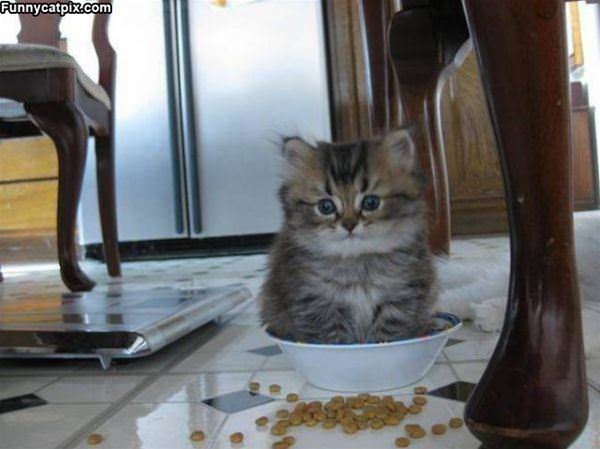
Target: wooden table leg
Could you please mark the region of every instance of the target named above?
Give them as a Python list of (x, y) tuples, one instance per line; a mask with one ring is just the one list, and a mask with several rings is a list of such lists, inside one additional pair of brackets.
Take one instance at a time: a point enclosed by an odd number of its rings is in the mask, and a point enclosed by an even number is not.
[(568, 76), (564, 24), (563, 0), (464, 0), (470, 30), (478, 58), (500, 152), (506, 190), (511, 234), (511, 272), (508, 307), (504, 328), (497, 347), (488, 367), (468, 403), (465, 412), (468, 427), (487, 449), (565, 449), (576, 438), (586, 424), (588, 408), (577, 275), (574, 262), (572, 177), (569, 126)]

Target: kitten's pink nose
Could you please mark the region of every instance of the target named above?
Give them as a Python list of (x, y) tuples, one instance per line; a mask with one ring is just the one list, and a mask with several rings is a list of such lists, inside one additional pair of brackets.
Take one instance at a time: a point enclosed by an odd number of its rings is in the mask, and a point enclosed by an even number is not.
[(344, 228), (350, 233), (351, 233), (353, 229), (357, 226), (357, 220), (354, 218), (344, 218), (341, 223)]

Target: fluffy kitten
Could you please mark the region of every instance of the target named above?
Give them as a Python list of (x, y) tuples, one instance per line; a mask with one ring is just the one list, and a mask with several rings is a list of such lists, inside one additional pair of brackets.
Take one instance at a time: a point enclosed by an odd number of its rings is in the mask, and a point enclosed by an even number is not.
[(297, 137), (284, 140), (283, 151), (287, 167), (279, 194), (284, 213), (284, 223), (270, 254), (268, 276), (261, 290), (261, 319), (275, 335), (296, 341), (326, 343), (348, 343), (389, 341), (419, 334), (429, 329), (433, 304), (436, 298), (435, 275), (431, 256), (426, 243), (426, 212), (423, 196), (424, 185), (415, 160), (415, 147), (407, 130), (397, 130), (382, 139), (344, 144), (319, 143), (315, 148)]

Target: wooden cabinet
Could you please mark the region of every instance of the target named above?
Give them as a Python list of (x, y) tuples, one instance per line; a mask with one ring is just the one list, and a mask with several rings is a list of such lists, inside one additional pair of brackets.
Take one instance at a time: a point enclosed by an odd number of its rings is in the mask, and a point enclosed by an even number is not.
[(10, 233), (55, 234), (56, 221), (57, 177), (58, 173), (55, 149), (50, 139), (43, 137), (34, 137), (30, 138), (8, 139), (0, 141), (0, 235)]
[[(498, 155), (478, 69), (474, 55), (470, 54), (444, 87), (442, 91), (440, 110), (451, 199), (452, 232), (456, 235), (502, 232), (508, 229), (504, 198), (504, 192)], [(585, 100), (584, 90), (577, 84), (573, 84), (572, 118), (573, 159), (575, 204), (577, 211), (598, 208), (597, 156), (592, 137), (591, 118), (593, 113)]]

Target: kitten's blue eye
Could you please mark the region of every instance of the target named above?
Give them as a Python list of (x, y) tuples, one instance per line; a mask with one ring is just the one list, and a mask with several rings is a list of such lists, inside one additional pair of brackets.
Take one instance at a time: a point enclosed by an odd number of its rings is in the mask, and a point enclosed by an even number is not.
[(363, 198), (362, 205), (362, 209), (366, 211), (373, 211), (378, 209), (380, 205), (381, 201), (379, 197), (375, 195), (368, 195)]
[(332, 200), (328, 199), (321, 199), (318, 203), (318, 209), (321, 214), (326, 215), (330, 215), (336, 212), (336, 208), (335, 204)]

